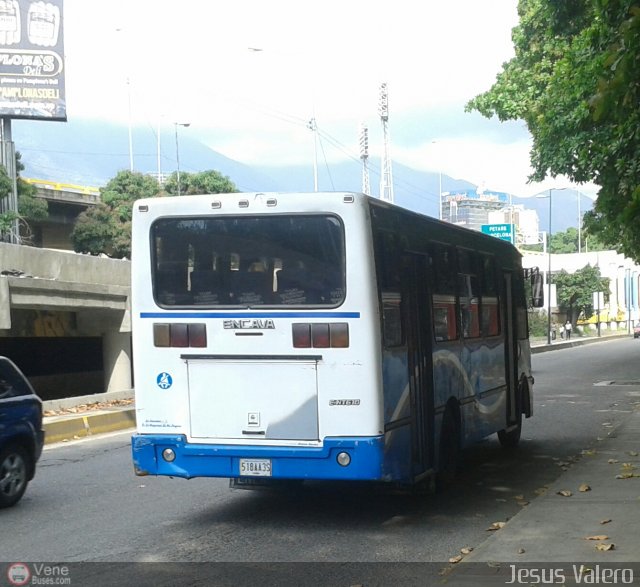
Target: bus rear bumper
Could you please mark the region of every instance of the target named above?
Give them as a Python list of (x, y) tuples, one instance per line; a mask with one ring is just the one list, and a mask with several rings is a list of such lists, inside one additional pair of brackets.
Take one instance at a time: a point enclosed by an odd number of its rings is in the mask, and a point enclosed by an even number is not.
[[(217, 477), (238, 478), (243, 476), (240, 472), (240, 461), (269, 461), (270, 477), (278, 479), (353, 480), (383, 480), (383, 459), (384, 437), (326, 438), (322, 447), (239, 446), (235, 445), (216, 445), (188, 443), (184, 435), (157, 435), (135, 434), (132, 438), (132, 456), (136, 475), (159, 475), (185, 478), (204, 477)], [(349, 457), (349, 464), (345, 466), (339, 464), (337, 456), (345, 452)], [(173, 450), (174, 460), (168, 461), (163, 455), (167, 449)]]

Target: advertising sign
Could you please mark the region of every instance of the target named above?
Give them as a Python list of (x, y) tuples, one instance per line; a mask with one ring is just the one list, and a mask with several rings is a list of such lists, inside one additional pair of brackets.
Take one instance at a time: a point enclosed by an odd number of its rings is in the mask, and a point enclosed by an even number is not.
[(66, 109), (64, 75), (62, 14), (63, 0), (0, 0), (0, 117), (66, 121)]
[(513, 243), (514, 225), (512, 224), (486, 224), (481, 226), (481, 232), (500, 239), (508, 241)]

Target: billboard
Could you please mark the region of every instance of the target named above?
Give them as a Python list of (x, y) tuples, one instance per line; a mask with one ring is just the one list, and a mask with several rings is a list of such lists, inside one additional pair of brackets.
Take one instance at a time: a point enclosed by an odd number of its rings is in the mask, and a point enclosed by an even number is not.
[(66, 121), (66, 109), (64, 75), (62, 14), (63, 0), (0, 0), (0, 117)]

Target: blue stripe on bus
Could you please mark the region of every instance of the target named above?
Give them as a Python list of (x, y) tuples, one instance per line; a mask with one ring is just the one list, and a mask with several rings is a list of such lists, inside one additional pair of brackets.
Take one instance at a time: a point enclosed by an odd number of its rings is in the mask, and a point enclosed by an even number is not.
[(323, 312), (308, 311), (304, 312), (200, 312), (140, 312), (140, 318), (151, 318), (155, 319), (174, 318), (178, 318), (182, 319), (187, 318), (332, 318), (360, 318), (360, 312)]

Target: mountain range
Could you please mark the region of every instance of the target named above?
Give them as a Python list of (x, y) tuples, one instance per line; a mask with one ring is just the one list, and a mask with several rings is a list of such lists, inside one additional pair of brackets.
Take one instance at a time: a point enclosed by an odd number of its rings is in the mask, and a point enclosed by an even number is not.
[[(14, 120), (12, 124), (12, 136), (25, 168), (21, 175), (25, 177), (74, 184), (102, 187), (120, 170), (130, 168), (129, 140), (128, 127), (94, 120), (76, 120), (65, 123)], [(192, 172), (214, 169), (229, 177), (240, 190), (245, 192), (262, 191), (286, 192), (291, 191), (313, 191), (314, 183), (312, 162), (307, 166), (265, 166), (244, 164), (211, 149), (201, 140), (183, 132), (179, 141), (180, 171)], [(438, 218), (438, 195), (441, 184), (443, 192), (474, 192), (478, 187), (467, 180), (433, 172), (416, 170), (393, 161), (394, 200), (397, 205)], [(322, 191), (362, 191), (362, 163), (355, 156), (340, 163), (318, 164), (318, 189)], [(133, 167), (137, 171), (156, 174), (158, 170), (158, 150), (157, 129), (149, 127), (132, 127)], [(578, 212), (577, 193), (568, 191), (566, 195), (553, 193), (553, 232), (577, 226)], [(162, 137), (160, 166), (165, 174), (176, 170), (176, 146), (173, 131)], [(541, 230), (548, 226), (549, 199), (525, 198), (506, 195), (514, 204), (538, 211)], [(380, 181), (379, 162), (370, 160), (370, 181), (372, 194), (378, 195)], [(581, 213), (593, 208), (593, 201), (585, 196), (579, 196)]]

